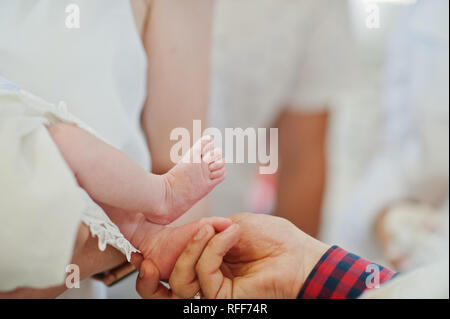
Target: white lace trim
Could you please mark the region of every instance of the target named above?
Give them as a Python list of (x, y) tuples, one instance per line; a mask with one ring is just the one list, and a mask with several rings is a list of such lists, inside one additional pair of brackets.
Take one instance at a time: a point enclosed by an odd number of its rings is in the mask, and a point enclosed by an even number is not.
[(136, 252), (137, 253), (139, 252), (123, 235), (115, 224), (94, 218), (83, 214), (82, 220), (85, 224), (89, 226), (91, 234), (98, 237), (98, 246), (101, 251), (105, 250), (108, 244), (114, 247), (123, 253), (126, 257), (129, 263), (131, 260), (131, 254)]
[(130, 263), (132, 253), (139, 252), (123, 235), (118, 228), (109, 218), (100, 206), (97, 205), (89, 196), (84, 189), (80, 188), (80, 191), (85, 200), (86, 206), (84, 211), (82, 214), (81, 219), (90, 229), (91, 234), (93, 237), (98, 236), (98, 244), (99, 250), (104, 251), (107, 245), (111, 245), (123, 253)]
[[(84, 190), (80, 188), (84, 195), (86, 202), (86, 210), (81, 214), (81, 219), (90, 229), (91, 235), (98, 238), (98, 246), (99, 250), (104, 251), (107, 245), (111, 245), (123, 253), (130, 263), (132, 253), (139, 252), (123, 235), (118, 228), (109, 218), (106, 214), (89, 196)], [(11, 90), (1, 93), (18, 94), (21, 99), (25, 103), (39, 114), (45, 117), (45, 124), (51, 125), (60, 122), (74, 124), (97, 137), (106, 143), (108, 142), (82, 121), (68, 111), (66, 103), (62, 101), (55, 105), (48, 102), (38, 97), (23, 90), (19, 89), (15, 91)]]

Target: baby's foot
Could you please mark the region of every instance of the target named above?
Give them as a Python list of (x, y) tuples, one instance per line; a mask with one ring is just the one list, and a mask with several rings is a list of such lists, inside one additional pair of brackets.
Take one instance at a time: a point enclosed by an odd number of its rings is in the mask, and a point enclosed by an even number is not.
[(195, 144), (177, 165), (170, 170), (167, 174), (163, 175), (166, 185), (166, 191), (165, 202), (157, 216), (148, 217), (152, 222), (164, 224), (168, 224), (180, 216), (193, 206), (197, 202), (213, 190), (213, 188), (225, 179), (225, 163), (222, 155), (222, 151), (218, 148), (214, 149), (214, 141), (211, 136), (204, 136)]

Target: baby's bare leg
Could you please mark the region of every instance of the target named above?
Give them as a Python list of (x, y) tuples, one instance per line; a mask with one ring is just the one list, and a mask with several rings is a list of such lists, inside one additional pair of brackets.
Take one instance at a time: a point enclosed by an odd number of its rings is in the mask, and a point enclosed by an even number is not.
[(133, 213), (143, 213), (149, 221), (160, 224), (168, 224), (183, 214), (199, 200), (205, 196), (217, 185), (225, 179), (224, 161), (219, 150), (213, 150), (213, 140), (207, 136), (198, 141), (185, 156), (183, 161), (177, 164), (172, 170), (161, 176), (152, 174), (146, 171), (125, 154), (98, 139), (84, 130), (69, 124), (57, 124), (47, 128), (59, 149), (62, 155), (74, 173), (80, 186), (85, 189), (91, 198), (100, 203), (106, 204)]
[(149, 173), (125, 154), (95, 137), (84, 130), (69, 124), (57, 124), (47, 128), (64, 158), (77, 178), (79, 184), (95, 201), (103, 203), (132, 212), (146, 212), (151, 215), (160, 213), (160, 207), (165, 200), (167, 183), (163, 177)]

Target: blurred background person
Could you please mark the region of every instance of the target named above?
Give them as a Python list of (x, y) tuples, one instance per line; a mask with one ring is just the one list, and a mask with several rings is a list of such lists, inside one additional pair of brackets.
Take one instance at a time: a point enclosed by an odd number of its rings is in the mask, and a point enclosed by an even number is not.
[[(374, 1), (357, 0), (343, 1), (257, 1), (219, 1), (215, 3), (210, 100), (210, 124), (223, 130), (227, 127), (279, 127), (279, 169), (275, 175), (258, 175), (256, 164), (229, 164), (226, 182), (213, 193), (213, 214), (224, 216), (243, 210), (275, 214), (289, 219), (306, 232), (328, 242), (337, 242), (350, 249), (382, 263), (393, 261), (392, 248), (386, 248), (387, 238), (397, 243), (397, 250), (408, 251), (420, 239), (428, 238), (418, 251), (439, 251), (439, 246), (432, 250), (428, 246), (441, 243), (446, 231), (436, 225), (449, 225), (443, 219), (448, 214), (448, 142), (448, 70), (448, 35), (437, 30), (448, 30), (448, 16), (445, 1), (426, 4), (410, 0)], [(410, 224), (420, 225), (425, 217), (432, 231), (412, 227), (408, 232), (401, 232), (397, 226), (382, 226), (392, 219), (406, 219), (402, 217), (385, 219), (383, 214), (392, 203), (408, 199), (399, 209), (411, 207), (422, 212), (409, 219)], [(380, 25), (370, 26), (367, 21), (375, 7)], [(381, 251), (373, 226), (377, 219), (378, 238), (383, 242)], [(418, 201), (419, 205), (411, 204), (410, 199)], [(431, 17), (441, 10), (436, 20)]]
[[(360, 0), (343, 1), (323, 0), (214, 0), (214, 6), (200, 4), (185, 12), (189, 18), (196, 20), (196, 29), (190, 29), (189, 37), (180, 37), (181, 30), (172, 28), (169, 11), (161, 11), (161, 3), (156, 2), (146, 35), (153, 41), (145, 44), (151, 55), (150, 75), (156, 79), (150, 87), (153, 104), (147, 108), (149, 146), (158, 151), (152, 152), (153, 170), (162, 172), (168, 169), (170, 144), (157, 144), (157, 140), (167, 140), (171, 130), (176, 127), (191, 127), (192, 120), (199, 119), (208, 126), (218, 128), (223, 133), (225, 128), (262, 128), (277, 127), (279, 131), (279, 169), (275, 175), (259, 175), (257, 169), (259, 164), (228, 164), (226, 181), (212, 193), (211, 215), (228, 216), (240, 211), (271, 213), (287, 218), (307, 233), (328, 242), (338, 242), (381, 263), (385, 261), (376, 241), (372, 222), (368, 221), (365, 204), (362, 211), (345, 209), (358, 200), (364, 202), (373, 190), (366, 192), (366, 198), (355, 192), (363, 192), (360, 182), (383, 143), (382, 87), (392, 86), (383, 83), (388, 43), (394, 26), (412, 1), (375, 2)], [(380, 11), (380, 27), (372, 29), (367, 26), (368, 4), (375, 4)], [(177, 78), (162, 76), (169, 66), (171, 71), (183, 67), (188, 71), (199, 69), (200, 73), (188, 72)], [(125, 285), (132, 286), (132, 279), (115, 286), (113, 296), (124, 297)], [(181, 113), (170, 111), (187, 96), (191, 97)], [(352, 237), (352, 233), (365, 234), (370, 246), (363, 238)], [(195, 56), (196, 65), (189, 62), (191, 55)], [(384, 231), (378, 231), (382, 238), (389, 237)], [(210, 59), (209, 70), (204, 62)], [(169, 120), (172, 125), (164, 125)]]
[[(153, 1), (147, 29), (143, 31), (149, 64), (148, 100), (142, 116), (148, 144), (151, 152), (152, 168), (155, 173), (162, 173), (170, 169), (170, 149), (174, 143), (160, 143), (169, 140), (171, 130), (176, 127), (192, 128), (192, 120), (202, 120), (202, 128), (215, 127), (224, 132), (224, 128), (248, 128), (279, 127), (279, 169), (276, 175), (257, 175), (258, 164), (228, 164), (225, 185), (213, 191), (210, 215), (229, 216), (241, 211), (273, 212), (289, 219), (309, 234), (316, 235), (318, 231), (326, 180), (326, 140), (329, 111), (337, 102), (338, 96), (351, 81), (354, 70), (350, 65), (357, 64), (356, 57), (352, 57), (352, 41), (349, 25), (347, 1), (317, 0), (221, 0), (197, 2), (188, 9), (177, 10), (172, 1)], [(110, 289), (110, 296), (117, 297), (130, 296), (127, 292), (133, 283), (131, 278)], [(197, 211), (203, 214), (208, 205), (207, 200), (202, 203)], [(172, 24), (175, 15), (180, 15), (182, 23)], [(176, 77), (170, 76), (178, 70), (184, 70)], [(183, 23), (193, 27), (178, 29)]]
[[(448, 1), (419, 1), (413, 5), (405, 7), (397, 27), (390, 34), (392, 38), (388, 52), (382, 95), (382, 119), (384, 123), (383, 138), (371, 163), (356, 185), (348, 205), (338, 214), (334, 228), (326, 237), (358, 253), (363, 251), (371, 254), (368, 258), (377, 259), (386, 258), (393, 266), (402, 271), (416, 268), (441, 255), (442, 250), (448, 251), (449, 118), (449, 96)], [(380, 242), (382, 250), (378, 250)], [(375, 221), (377, 227), (374, 233)]]
[(308, 234), (316, 236), (318, 232), (326, 182), (326, 139), (330, 109), (336, 106), (340, 94), (352, 82), (354, 70), (351, 66), (359, 63), (353, 53), (353, 44), (349, 23), (348, 1), (318, 0), (216, 0), (215, 7), (213, 38), (209, 124), (224, 132), (225, 128), (266, 128), (275, 127), (279, 129), (278, 171), (273, 175), (260, 175), (257, 170), (258, 164), (227, 164), (227, 180), (213, 194), (213, 215), (227, 216), (239, 211), (249, 211), (263, 213), (275, 212), (276, 215), (287, 218)]

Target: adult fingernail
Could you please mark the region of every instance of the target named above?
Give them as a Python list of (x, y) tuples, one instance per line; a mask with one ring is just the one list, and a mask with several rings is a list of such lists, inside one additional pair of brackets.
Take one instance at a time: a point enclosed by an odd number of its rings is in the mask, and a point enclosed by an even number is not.
[(201, 228), (199, 232), (195, 235), (194, 240), (201, 240), (206, 234), (206, 228), (204, 227), (202, 228)]

